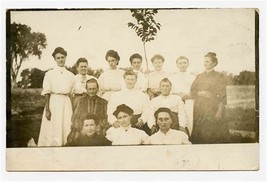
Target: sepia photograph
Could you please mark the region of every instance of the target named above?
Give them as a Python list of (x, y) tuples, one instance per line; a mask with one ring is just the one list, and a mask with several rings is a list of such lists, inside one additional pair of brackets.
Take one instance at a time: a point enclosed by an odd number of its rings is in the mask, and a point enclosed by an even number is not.
[(75, 9), (36, 9), (7, 9), (6, 14), (6, 143), (6, 171), (155, 171), (242, 170), (255, 171), (259, 170), (259, 22), (259, 10), (255, 8), (131, 8)]

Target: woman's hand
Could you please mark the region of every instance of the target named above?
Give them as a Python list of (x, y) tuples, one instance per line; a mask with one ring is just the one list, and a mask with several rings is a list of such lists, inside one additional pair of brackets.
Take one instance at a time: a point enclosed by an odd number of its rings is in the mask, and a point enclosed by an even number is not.
[(119, 121), (116, 121), (113, 123), (113, 127), (116, 128), (120, 127), (119, 123), (117, 122)]
[(46, 109), (46, 111), (45, 115), (48, 121), (49, 120), (50, 122), (51, 118), (51, 113), (50, 109)]
[(151, 135), (152, 135), (158, 131), (157, 127), (154, 125), (153, 125), (151, 129)]
[(200, 91), (196, 93), (198, 94), (197, 95), (201, 97), (210, 98), (212, 97), (212, 94), (210, 92), (206, 91)]
[(137, 127), (141, 128), (144, 124), (143, 120), (140, 118), (138, 118), (138, 122), (136, 124)]

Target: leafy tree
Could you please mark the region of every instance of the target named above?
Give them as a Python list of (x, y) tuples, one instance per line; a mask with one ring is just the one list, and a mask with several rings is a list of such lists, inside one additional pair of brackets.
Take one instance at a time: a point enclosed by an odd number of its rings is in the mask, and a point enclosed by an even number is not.
[(130, 9), (132, 16), (136, 19), (137, 23), (136, 24), (131, 22), (128, 23), (128, 27), (132, 28), (141, 39), (143, 43), (144, 52), (145, 56), (146, 64), (146, 68), (148, 71), (148, 63), (146, 51), (146, 43), (151, 41), (154, 40), (158, 30), (160, 30), (161, 24), (156, 22), (154, 19), (154, 17), (158, 12), (158, 10), (154, 9), (132, 9), (131, 11)]
[(22, 80), (21, 81), (17, 83), (17, 87), (20, 87), (25, 89), (28, 88), (42, 88), (43, 80), (46, 72), (50, 70), (43, 71), (39, 69), (35, 68), (31, 69), (27, 68), (29, 69), (24, 69), (21, 73)]
[(256, 77), (255, 72), (251, 71), (244, 70), (246, 71), (241, 71), (239, 75), (234, 76), (234, 85), (255, 85), (256, 81)]
[(30, 69), (24, 69), (21, 73), (22, 80), (16, 84), (18, 85), (16, 86), (23, 88), (28, 88), (30, 85)]
[(16, 79), (20, 68), (23, 62), (29, 59), (30, 56), (38, 56), (39, 60), (41, 58), (42, 50), (42, 49), (46, 48), (47, 45), (46, 40), (46, 36), (42, 33), (31, 32), (31, 28), (29, 26), (22, 24), (12, 23), (10, 26), (10, 34), (7, 38), (9, 42), (11, 68), (11, 72), (12, 86), (16, 86)]
[(42, 88), (43, 81), (46, 71), (43, 71), (39, 69), (35, 68), (33, 68), (32, 70), (31, 68), (30, 77), (29, 75), (30, 81), (30, 86), (28, 87), (33, 88)]

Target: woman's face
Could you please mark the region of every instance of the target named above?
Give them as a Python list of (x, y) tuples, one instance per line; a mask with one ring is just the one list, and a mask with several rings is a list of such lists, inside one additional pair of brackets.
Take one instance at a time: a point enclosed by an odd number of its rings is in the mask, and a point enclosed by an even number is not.
[(205, 57), (204, 60), (204, 66), (207, 71), (211, 70), (215, 67), (215, 63), (211, 60), (213, 59), (209, 57)]
[(83, 128), (81, 132), (84, 136), (85, 135), (90, 136), (96, 133), (97, 126), (96, 125), (94, 120), (92, 119), (88, 119), (90, 120), (85, 120), (83, 126)]
[(133, 70), (140, 70), (142, 64), (142, 60), (138, 58), (134, 58), (131, 63)]
[(135, 86), (137, 80), (135, 75), (127, 75), (124, 79), (126, 86), (126, 88), (131, 89), (133, 89)]
[(124, 112), (119, 112), (117, 116), (117, 120), (120, 126), (123, 127), (127, 127), (131, 124), (130, 119), (131, 121), (131, 116), (128, 114)]
[(88, 82), (86, 86), (87, 90), (87, 94), (91, 97), (97, 96), (96, 95), (98, 91), (98, 88), (96, 83), (90, 82)]
[(107, 61), (109, 65), (110, 69), (116, 69), (116, 68), (118, 64), (118, 60), (117, 60), (113, 57), (108, 56)]
[(56, 60), (57, 66), (62, 67), (64, 67), (65, 66), (66, 56), (60, 53), (57, 53), (54, 58), (55, 62)]
[(172, 125), (172, 120), (170, 115), (168, 114), (170, 113), (165, 112), (161, 112), (159, 113), (158, 114), (157, 123), (159, 126), (160, 130), (164, 133), (168, 132), (170, 129), (171, 123)]
[(177, 60), (177, 64), (176, 62), (178, 68), (180, 72), (186, 72), (187, 69), (189, 65), (189, 63), (187, 59), (181, 59)]
[(168, 82), (160, 82), (160, 89), (161, 93), (163, 96), (167, 96), (170, 95), (170, 92), (172, 88), (171, 84)]
[(163, 66), (163, 61), (160, 59), (155, 59), (152, 64), (153, 64), (153, 66), (156, 72), (157, 71), (161, 71)]
[(77, 69), (79, 73), (79, 74), (84, 75), (86, 75), (88, 70), (88, 64), (85, 62), (80, 62), (77, 68)]

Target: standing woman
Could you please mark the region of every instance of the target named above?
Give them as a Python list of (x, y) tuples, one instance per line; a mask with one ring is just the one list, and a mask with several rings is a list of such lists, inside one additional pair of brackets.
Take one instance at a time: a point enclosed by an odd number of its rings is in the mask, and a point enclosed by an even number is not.
[(115, 51), (113, 50), (109, 50), (106, 54), (105, 58), (109, 65), (109, 69), (102, 73), (98, 79), (99, 89), (99, 96), (108, 101), (109, 101), (110, 95), (113, 93), (121, 90), (121, 87), (123, 83), (123, 77), (124, 71), (116, 67), (119, 64), (120, 58), (119, 54)]
[(224, 76), (218, 72), (215, 71), (214, 68), (218, 63), (216, 53), (210, 52), (205, 55), (204, 60), (205, 72), (198, 75), (194, 81), (191, 87), (191, 93), (195, 100), (193, 118), (194, 118), (193, 125), (192, 138), (191, 136), (192, 143), (200, 144), (215, 143), (223, 143), (227, 142), (229, 133), (228, 129), (228, 125), (224, 119), (224, 109), (226, 102), (226, 80)]
[(160, 81), (165, 78), (169, 76), (168, 75), (165, 71), (162, 70), (163, 65), (165, 60), (163, 56), (159, 54), (155, 54), (151, 59), (152, 65), (153, 63), (154, 70), (148, 74), (148, 87), (147, 92), (151, 100), (152, 99), (160, 94)]
[(57, 47), (54, 51), (52, 55), (57, 64), (55, 68), (47, 72), (44, 78), (43, 85), (43, 90), (41, 94), (45, 96), (45, 109), (43, 114), (41, 128), (39, 137), (38, 146), (62, 146), (66, 143), (68, 134), (69, 134), (71, 125), (72, 107), (69, 95), (73, 87), (74, 81), (74, 76), (72, 73), (65, 69), (65, 64), (67, 53), (62, 47)]

